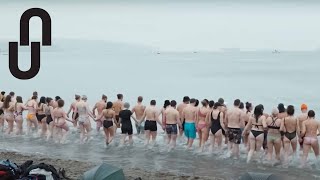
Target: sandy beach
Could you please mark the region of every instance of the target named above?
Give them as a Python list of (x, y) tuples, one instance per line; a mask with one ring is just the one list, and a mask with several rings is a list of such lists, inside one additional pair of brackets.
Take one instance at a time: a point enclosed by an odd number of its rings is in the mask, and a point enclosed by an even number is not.
[[(57, 170), (60, 168), (64, 168), (66, 172), (67, 177), (76, 180), (80, 178), (83, 173), (97, 165), (92, 162), (84, 162), (72, 160), (62, 159), (56, 159), (43, 156), (37, 156), (37, 157), (26, 155), (21, 154), (14, 152), (0, 152), (0, 159), (8, 159), (18, 164), (19, 165), (23, 163), (28, 160), (33, 160), (34, 164), (43, 162), (44, 163), (53, 165)], [(183, 176), (175, 175), (170, 173), (160, 172), (149, 172), (144, 170), (138, 169), (124, 169), (125, 176), (129, 180), (133, 180), (140, 177), (144, 180), (192, 180), (196, 179), (211, 180), (223, 180), (220, 178), (198, 177)]]

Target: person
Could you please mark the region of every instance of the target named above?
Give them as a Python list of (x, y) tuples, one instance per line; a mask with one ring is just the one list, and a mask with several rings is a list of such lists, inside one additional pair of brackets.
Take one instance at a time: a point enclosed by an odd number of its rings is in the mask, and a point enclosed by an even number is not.
[(0, 132), (3, 132), (4, 128), (4, 112), (2, 106), (3, 108), (3, 104), (5, 97), (4, 98), (5, 93), (3, 90), (1, 93), (2, 97), (0, 97)]
[(216, 102), (213, 107), (213, 110), (209, 114), (210, 120), (209, 125), (210, 123), (210, 128), (211, 132), (210, 137), (210, 150), (212, 153), (214, 146), (214, 144), (217, 143), (219, 149), (221, 149), (222, 145), (222, 135), (225, 134), (225, 127), (223, 122), (223, 118), (221, 118), (225, 115), (221, 111), (222, 104), (221, 104), (218, 102)]
[(202, 151), (204, 150), (204, 146), (208, 135), (208, 130), (209, 124), (206, 123), (206, 118), (208, 113), (210, 113), (210, 109), (207, 108), (208, 104), (206, 100), (202, 100), (204, 101), (201, 101), (202, 107), (198, 110), (197, 117), (196, 125), (198, 134), (199, 136), (199, 143), (200, 151)]
[(145, 146), (148, 146), (149, 144), (150, 138), (152, 138), (152, 144), (154, 145), (156, 141), (157, 131), (157, 121), (162, 127), (162, 125), (158, 117), (158, 111), (156, 107), (156, 102), (155, 100), (151, 100), (150, 102), (150, 106), (146, 108), (143, 115), (142, 120), (140, 123), (144, 121), (145, 121), (145, 126), (144, 128), (146, 137)]
[(180, 118), (180, 122), (182, 123), (182, 127), (179, 131), (179, 136), (182, 137), (184, 136), (182, 136), (184, 133), (184, 126), (185, 122), (184, 119), (181, 119), (183, 110), (186, 106), (187, 107), (190, 102), (190, 98), (188, 96), (184, 96), (183, 98), (183, 102), (181, 103), (177, 106), (177, 110), (178, 110)]
[(75, 117), (73, 122), (73, 126), (76, 128), (78, 125), (78, 118), (79, 116), (77, 112), (75, 112), (76, 106), (75, 108), (77, 102), (78, 103), (80, 101), (81, 97), (80, 95), (75, 94), (75, 101), (71, 103), (73, 104), (70, 105), (70, 107), (67, 113), (67, 117), (69, 118), (69, 115), (71, 111), (73, 111), (72, 113), (72, 117)]
[(15, 104), (16, 102), (15, 92), (10, 92), (9, 94), (11, 97), (11, 102)]
[(317, 130), (319, 133), (320, 129), (320, 125), (319, 122), (315, 120), (315, 112), (312, 110), (311, 109), (308, 113), (308, 119), (302, 122), (301, 137), (304, 139), (303, 144), (303, 154), (301, 162), (301, 167), (304, 167), (306, 162), (311, 148), (312, 148), (316, 158), (317, 164), (319, 163), (319, 145), (317, 135), (318, 135)]
[[(94, 119), (92, 112), (90, 112), (89, 104), (87, 102), (87, 96), (85, 95), (83, 95), (81, 99), (81, 101), (77, 102), (75, 108), (76, 106), (75, 112), (77, 112), (79, 116), (78, 121), (79, 121), (80, 131), (80, 142), (81, 144), (89, 141), (90, 137), (91, 127), (91, 125), (89, 117), (92, 117), (90, 118)], [(76, 116), (74, 114), (73, 119), (74, 122)]]
[[(103, 117), (101, 116), (100, 116), (103, 110), (106, 108), (107, 96), (103, 94), (102, 97), (102, 99), (96, 103), (93, 109), (92, 108), (93, 116), (96, 117), (95, 112), (97, 109), (98, 115), (99, 117)], [(100, 131), (101, 126), (102, 128), (102, 123), (101, 119), (96, 119), (96, 129), (98, 134)]]
[(54, 133), (54, 126), (53, 115), (52, 113), (54, 108), (53, 106), (54, 100), (52, 98), (48, 97), (46, 99), (46, 103), (47, 103), (45, 107), (44, 105), (44, 111), (46, 116), (46, 120), (47, 128), (42, 130), (46, 130), (46, 132), (42, 132), (43, 135), (45, 135), (48, 130), (47, 139), (47, 141), (53, 137)]
[[(245, 131), (251, 130), (250, 131), (250, 136), (249, 134), (250, 144), (250, 149), (247, 158), (247, 163), (251, 162), (252, 157), (255, 152), (258, 153), (259, 153), (263, 144), (264, 136), (264, 131), (263, 127), (266, 127), (265, 118), (265, 117), (263, 114), (263, 110), (264, 110), (262, 105), (259, 105), (255, 107), (253, 115), (255, 116), (250, 117), (247, 125), (244, 130)], [(260, 158), (262, 158), (262, 154), (259, 155), (261, 155)], [(244, 131), (243, 134), (244, 136)]]
[(56, 96), (55, 99), (56, 102), (62, 98), (60, 96)]
[(287, 117), (284, 118), (282, 122), (283, 124), (283, 128), (279, 130), (283, 132), (284, 132), (283, 143), (284, 141), (284, 148), (285, 156), (284, 160), (285, 162), (284, 166), (285, 168), (288, 164), (288, 160), (290, 148), (290, 146), (292, 147), (294, 158), (296, 154), (297, 144), (297, 133), (299, 138), (300, 132), (299, 127), (299, 123), (297, 119), (297, 118), (294, 117), (294, 106), (290, 105), (287, 108)]
[(36, 116), (37, 106), (38, 108), (37, 101), (37, 96), (33, 96), (31, 100), (27, 102), (26, 107), (28, 108), (27, 121), (27, 134), (29, 134), (31, 129), (33, 125), (36, 131), (38, 128), (38, 121)]
[[(147, 107), (142, 104), (143, 98), (142, 96), (139, 96), (137, 100), (137, 104), (132, 108), (134, 109), (131, 110), (134, 115), (135, 113), (135, 119), (136, 117), (137, 121), (141, 121), (145, 110), (146, 108)], [(144, 134), (144, 124), (136, 122), (135, 124), (138, 136), (141, 132), (141, 134)]]
[(170, 100), (165, 100), (164, 103), (163, 107), (160, 112), (159, 115), (159, 116), (162, 115), (162, 124), (164, 130), (166, 125), (165, 114), (165, 110), (168, 109), (166, 108), (170, 106)]
[(14, 108), (14, 114), (16, 125), (17, 123), (16, 135), (22, 135), (23, 131), (23, 111), (28, 109), (24, 106), (21, 95), (16, 97), (16, 102)]
[[(252, 103), (246, 102), (246, 116), (242, 118), (244, 118), (245, 127), (248, 123), (249, 119), (252, 115), (252, 111), (253, 107), (252, 108)], [(243, 142), (248, 151), (249, 151), (249, 142), (248, 138), (249, 136), (249, 132), (246, 132), (243, 137)]]
[(5, 98), (5, 91), (1, 91), (0, 96), (0, 102), (4, 102)]
[(55, 108), (52, 113), (53, 116), (52, 117), (54, 121), (54, 123), (56, 130), (57, 140), (56, 138), (56, 143), (59, 143), (64, 144), (66, 140), (68, 134), (69, 128), (67, 124), (67, 120), (72, 122), (72, 120), (68, 118), (66, 113), (63, 109), (64, 104), (64, 100), (60, 99), (56, 102), (58, 103), (58, 108)]
[(167, 135), (167, 145), (169, 145), (169, 151), (170, 151), (176, 147), (176, 141), (178, 132), (177, 123), (179, 127), (180, 130), (182, 126), (180, 119), (179, 111), (176, 108), (177, 103), (175, 102), (177, 101), (173, 100), (170, 102), (170, 106), (167, 106), (164, 112), (164, 116), (165, 122), (164, 120), (165, 126), (164, 124), (162, 125), (166, 127), (165, 128)]
[(104, 109), (98, 118), (99, 119), (103, 122), (104, 131), (105, 135), (105, 140), (107, 147), (113, 140), (115, 131), (114, 126), (115, 121), (116, 123), (115, 111), (111, 108), (113, 107), (113, 103), (109, 101), (106, 105), (106, 109)]
[(285, 107), (283, 103), (279, 103), (281, 104), (278, 104), (278, 109), (279, 111), (278, 118), (282, 119), (286, 117), (287, 117), (287, 115)]
[(8, 95), (7, 97), (6, 95), (5, 102), (4, 100), (2, 108), (4, 111), (4, 120), (7, 121), (8, 125), (8, 127), (6, 131), (6, 134), (9, 134), (13, 132), (14, 120), (14, 103), (11, 101), (12, 99), (10, 95)]
[(113, 104), (113, 110), (114, 110), (116, 114), (115, 118), (116, 116), (115, 129), (115, 134), (118, 127), (119, 128), (120, 128), (119, 119), (119, 113), (123, 108), (123, 95), (121, 94), (117, 94), (117, 99), (118, 97), (117, 102), (116, 100)]
[(233, 158), (238, 159), (240, 155), (239, 152), (239, 145), (241, 142), (241, 130), (240, 128), (244, 127), (244, 121), (241, 117), (242, 112), (241, 111), (239, 108), (241, 100), (237, 99), (234, 102), (234, 106), (233, 108), (228, 110), (227, 112), (226, 119), (228, 139), (228, 148)]
[(123, 145), (125, 144), (125, 140), (128, 135), (129, 139), (129, 144), (132, 145), (133, 143), (132, 137), (133, 131), (131, 120), (131, 116), (137, 123), (137, 121), (132, 115), (132, 111), (129, 110), (130, 106), (131, 105), (127, 102), (125, 103), (124, 104), (124, 109), (119, 112), (119, 121), (121, 125), (122, 136), (120, 144)]
[[(224, 125), (226, 128), (226, 130), (228, 125), (226, 120), (227, 110), (227, 106), (223, 98), (219, 98), (217, 102), (219, 102), (222, 106), (221, 111), (221, 113), (222, 111), (224, 116), (222, 117), (223, 119)], [(225, 145), (226, 144), (230, 143), (228, 141), (228, 137), (229, 139), (227, 132), (229, 131), (224, 132), (227, 134), (224, 135), (225, 139), (224, 137), (225, 141)]]
[(197, 108), (195, 107), (196, 101), (197, 100), (193, 98), (191, 99), (190, 100), (190, 104), (185, 107), (182, 112), (182, 116), (181, 119), (183, 119), (185, 123), (184, 126), (184, 132), (187, 139), (187, 149), (191, 149), (195, 138), (196, 138), (196, 123), (195, 125), (197, 113)]
[(266, 128), (268, 129), (267, 144), (268, 147), (267, 152), (267, 158), (271, 163), (272, 159), (273, 149), (275, 150), (275, 155), (277, 162), (276, 164), (280, 162), (280, 152), (282, 145), (280, 130), (281, 129), (283, 129), (284, 128), (280, 126), (284, 124), (281, 123), (282, 120), (278, 118), (279, 110), (276, 108), (275, 107), (272, 111), (271, 116), (268, 117), (265, 122), (266, 122), (264, 125), (265, 130)]
[[(36, 116), (39, 124), (40, 122), (41, 126), (42, 131), (40, 132), (44, 132), (44, 128), (43, 130), (44, 127), (42, 123), (45, 119), (46, 116), (44, 112), (44, 107), (43, 107), (46, 103), (46, 99), (45, 97), (41, 97), (39, 102), (37, 106), (37, 111)], [(47, 124), (45, 123), (44, 123), (45, 125)]]
[[(297, 119), (299, 123), (300, 132), (302, 129), (302, 123), (306, 120), (308, 119), (308, 108), (306, 104), (302, 104), (301, 106), (301, 110), (302, 114), (301, 113), (298, 117), (297, 115)], [(300, 135), (299, 139), (300, 149), (302, 152), (303, 148), (303, 139)], [(301, 131), (300, 134), (301, 136)]]

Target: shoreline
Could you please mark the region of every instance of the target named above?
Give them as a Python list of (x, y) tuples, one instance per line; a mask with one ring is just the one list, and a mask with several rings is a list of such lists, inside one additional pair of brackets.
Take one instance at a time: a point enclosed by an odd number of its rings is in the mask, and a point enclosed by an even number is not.
[[(0, 160), (8, 159), (17, 164), (17, 165), (21, 165), (23, 163), (28, 160), (33, 160), (35, 164), (43, 162), (44, 163), (52, 165), (58, 170), (60, 168), (64, 168), (66, 172), (67, 177), (73, 180), (77, 180), (87, 171), (99, 164), (99, 163), (81, 161), (64, 159), (55, 158), (47, 156), (42, 155), (38, 155), (35, 157), (30, 155), (22, 154), (18, 152), (14, 152), (10, 151), (2, 152), (1, 150), (0, 155)], [(153, 172), (144, 170), (137, 168), (132, 168), (128, 169), (123, 169), (124, 174), (127, 180), (134, 180), (139, 177), (143, 180), (150, 180), (148, 179), (157, 180), (193, 180), (197, 179), (210, 180), (223, 180), (223, 178), (205, 177), (196, 176), (178, 175), (168, 172), (163, 172), (155, 171)]]

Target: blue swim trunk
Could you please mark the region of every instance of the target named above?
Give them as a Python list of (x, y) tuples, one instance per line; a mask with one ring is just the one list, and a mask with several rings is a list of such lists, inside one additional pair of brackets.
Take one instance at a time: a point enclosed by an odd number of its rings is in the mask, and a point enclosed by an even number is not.
[(195, 139), (196, 137), (196, 127), (194, 122), (185, 122), (184, 128), (184, 132), (186, 137), (191, 139)]

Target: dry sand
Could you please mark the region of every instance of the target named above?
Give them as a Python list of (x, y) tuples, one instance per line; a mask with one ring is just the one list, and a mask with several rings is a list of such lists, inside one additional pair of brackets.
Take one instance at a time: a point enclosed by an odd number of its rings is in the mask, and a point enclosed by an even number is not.
[[(0, 152), (0, 159), (8, 159), (15, 163), (19, 165), (23, 163), (28, 160), (33, 160), (34, 164), (43, 162), (44, 163), (53, 165), (57, 170), (60, 168), (65, 168), (67, 177), (75, 180), (79, 178), (83, 173), (97, 165), (97, 164), (89, 162), (84, 162), (72, 160), (58, 159), (51, 158), (43, 156), (36, 156), (23, 155), (18, 153), (12, 152)], [(221, 178), (196, 177), (184, 176), (180, 176), (169, 173), (159, 172), (149, 172), (139, 169), (124, 169), (125, 176), (129, 180), (133, 180), (140, 177), (144, 180), (192, 180), (196, 179), (211, 180), (221, 180)]]

